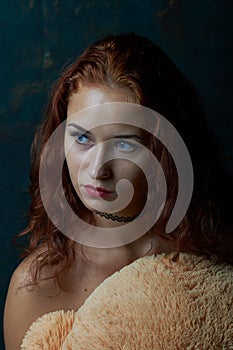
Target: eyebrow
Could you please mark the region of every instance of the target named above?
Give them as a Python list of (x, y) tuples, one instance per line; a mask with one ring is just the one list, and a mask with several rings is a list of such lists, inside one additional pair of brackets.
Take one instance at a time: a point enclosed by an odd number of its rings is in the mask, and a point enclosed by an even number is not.
[[(120, 135), (116, 135), (112, 138), (118, 138), (116, 139), (121, 138), (129, 139), (136, 138), (141, 140), (144, 139), (140, 136), (136, 134), (124, 134)], [(84, 134), (91, 134), (91, 132), (82, 128), (82, 127), (74, 123), (69, 123), (68, 126), (72, 126), (76, 128), (78, 130)]]
[(72, 126), (75, 127), (75, 128), (83, 133), (86, 133), (84, 134), (89, 133), (90, 135), (90, 131), (84, 129), (80, 126), (74, 123), (69, 123), (68, 126)]

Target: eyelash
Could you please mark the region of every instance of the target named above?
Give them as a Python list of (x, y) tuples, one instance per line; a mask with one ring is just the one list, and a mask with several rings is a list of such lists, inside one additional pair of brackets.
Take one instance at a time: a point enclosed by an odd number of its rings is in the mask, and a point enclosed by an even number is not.
[[(76, 142), (81, 145), (93, 144), (91, 143), (93, 143), (91, 139), (85, 134), (78, 134), (80, 135), (76, 135)], [(78, 138), (80, 138), (83, 137), (87, 139), (87, 142), (83, 142), (78, 140)]]
[[(75, 141), (78, 145), (83, 146), (89, 146), (93, 145), (94, 142), (92, 140), (89, 136), (85, 134), (71, 133), (71, 136), (75, 137)], [(127, 152), (129, 152), (135, 150), (136, 147), (135, 144), (121, 140), (122, 141), (118, 141), (114, 144), (114, 148), (120, 151)], [(87, 141), (85, 142), (80, 141), (77, 139), (81, 137), (83, 137), (87, 139)], [(120, 146), (121, 144), (127, 145), (128, 148), (122, 150)]]
[[(121, 151), (129, 152), (134, 150), (136, 147), (135, 145), (130, 142), (123, 141), (119, 141), (115, 143), (114, 147)], [(120, 149), (119, 145), (122, 145), (120, 144), (128, 145), (126, 146), (130, 148), (126, 149), (123, 149), (125, 150)]]
[[(70, 133), (70, 136), (75, 138), (75, 141), (78, 145), (83, 146), (88, 146), (93, 144), (93, 142), (89, 136), (85, 134), (74, 132), (75, 133)], [(87, 140), (87, 142), (82, 142), (77, 139), (81, 137), (85, 137)]]

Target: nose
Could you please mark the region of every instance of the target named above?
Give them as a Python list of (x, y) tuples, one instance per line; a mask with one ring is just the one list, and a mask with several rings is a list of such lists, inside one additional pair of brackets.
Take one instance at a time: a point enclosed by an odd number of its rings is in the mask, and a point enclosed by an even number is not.
[(112, 175), (111, 162), (107, 161), (106, 157), (107, 153), (107, 145), (97, 145), (99, 146), (95, 148), (97, 149), (93, 149), (92, 152), (93, 152), (89, 163), (89, 174), (92, 179), (107, 179), (111, 177)]

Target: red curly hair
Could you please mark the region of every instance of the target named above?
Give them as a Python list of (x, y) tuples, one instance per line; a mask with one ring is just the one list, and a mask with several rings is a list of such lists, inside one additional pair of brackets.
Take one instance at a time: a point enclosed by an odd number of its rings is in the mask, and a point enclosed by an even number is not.
[[(167, 118), (179, 132), (186, 144), (192, 159), (194, 170), (194, 189), (191, 203), (185, 216), (177, 228), (168, 236), (165, 232), (165, 228), (176, 199), (178, 182), (176, 170), (173, 161), (165, 147), (156, 140), (152, 140), (151, 146), (165, 173), (168, 188), (166, 204), (160, 218), (153, 229), (158, 234), (163, 238), (173, 240), (176, 244), (178, 252), (183, 250), (193, 252), (209, 254), (218, 254), (216, 234), (221, 228), (221, 218), (217, 204), (211, 193), (214, 182), (211, 183), (212, 161), (211, 155), (215, 152), (214, 142), (205, 122), (201, 99), (192, 85), (177, 68), (173, 62), (155, 44), (142, 37), (134, 34), (110, 35), (95, 43), (86, 49), (80, 57), (67, 69), (62, 74), (54, 87), (47, 110), (46, 117), (37, 130), (32, 147), (32, 163), (30, 176), (31, 182), (30, 187), (31, 201), (28, 227), (16, 237), (29, 235), (29, 243), (21, 256), (25, 257), (32, 253), (39, 247), (46, 243), (47, 249), (34, 259), (32, 271), (32, 285), (37, 283), (40, 270), (46, 265), (51, 265), (55, 267), (54, 274), (48, 278), (58, 278), (61, 272), (73, 264), (76, 258), (74, 242), (59, 231), (50, 220), (43, 206), (40, 194), (39, 183), (39, 168), (43, 148), (53, 132), (67, 117), (67, 107), (70, 96), (86, 85), (105, 86), (111, 88), (128, 88), (133, 96), (132, 102), (146, 106), (158, 112)], [(88, 213), (77, 196), (72, 185), (66, 163), (63, 169), (63, 185), (66, 196), (72, 208), (80, 215), (86, 217)]]

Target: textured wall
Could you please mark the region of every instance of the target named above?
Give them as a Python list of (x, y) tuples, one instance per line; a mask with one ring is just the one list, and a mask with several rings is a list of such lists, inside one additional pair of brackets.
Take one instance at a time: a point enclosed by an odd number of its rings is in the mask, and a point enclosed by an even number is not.
[(11, 242), (12, 236), (25, 226), (21, 216), (26, 212), (28, 205), (27, 189), (28, 181), (30, 144), (36, 125), (40, 119), (47, 100), (49, 88), (63, 66), (70, 62), (92, 41), (106, 34), (133, 31), (146, 36), (158, 44), (175, 62), (182, 71), (192, 80), (204, 97), (210, 124), (215, 131), (222, 145), (222, 156), (226, 169), (233, 171), (232, 159), (233, 155), (232, 134), (233, 127), (232, 116), (232, 65), (233, 60), (231, 12), (233, 5), (231, 0), (197, 0), (193, 1), (177, 0), (143, 0), (114, 0), (110, 1), (98, 0), (89, 1), (79, 0), (54, 1), (50, 0), (1, 0), (0, 5), (0, 36), (1, 40), (0, 69), (0, 135), (1, 169), (0, 194), (1, 198), (0, 219), (0, 264), (2, 271), (0, 278), (1, 294), (1, 308), (3, 308), (6, 291), (10, 276), (18, 262), (17, 253)]

